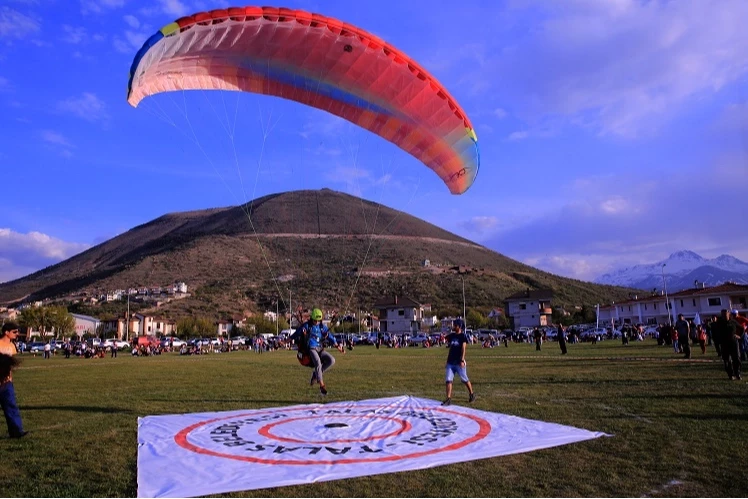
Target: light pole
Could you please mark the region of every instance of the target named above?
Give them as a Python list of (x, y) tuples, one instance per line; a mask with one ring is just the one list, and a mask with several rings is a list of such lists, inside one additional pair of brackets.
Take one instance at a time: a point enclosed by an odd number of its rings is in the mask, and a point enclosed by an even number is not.
[(467, 329), (466, 314), (466, 309), (465, 292), (465, 288), (464, 277), (461, 276), (462, 284), (463, 305), (463, 319), (465, 322), (465, 326)]
[(664, 270), (666, 263), (662, 263), (662, 272), (663, 284), (666, 300), (666, 310), (668, 317), (668, 325), (672, 327), (672, 325), (669, 300), (667, 292), (666, 282)]
[(127, 310), (125, 324), (125, 341), (129, 341), (129, 328), (130, 310), (130, 306), (129, 308), (130, 302), (129, 293), (128, 291), (127, 300)]

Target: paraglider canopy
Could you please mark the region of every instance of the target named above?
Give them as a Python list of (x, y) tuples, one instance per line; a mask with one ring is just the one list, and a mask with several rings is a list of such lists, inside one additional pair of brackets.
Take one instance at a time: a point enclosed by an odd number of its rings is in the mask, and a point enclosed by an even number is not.
[(148, 39), (136, 55), (131, 65), (127, 99), (134, 108), (147, 96), (168, 91), (206, 89), (240, 91), (276, 96), (320, 109), (345, 119), (395, 144), (433, 170), (444, 182), (453, 194), (462, 194), (473, 184), (479, 169), (479, 153), (476, 134), (470, 121), (458, 103), (437, 80), (403, 52), (364, 30), (332, 18), (299, 10), (265, 7), (241, 7), (215, 10), (181, 18), (165, 27)]

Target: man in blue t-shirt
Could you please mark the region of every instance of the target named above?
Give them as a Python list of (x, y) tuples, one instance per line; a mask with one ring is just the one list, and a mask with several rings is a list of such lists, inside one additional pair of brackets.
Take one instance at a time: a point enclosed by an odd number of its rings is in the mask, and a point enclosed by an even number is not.
[(449, 347), (449, 351), (446, 366), (446, 398), (442, 405), (450, 405), (452, 392), (454, 375), (458, 374), (461, 380), (467, 387), (469, 394), (469, 403), (475, 401), (475, 395), (470, 381), (467, 375), (465, 356), (468, 339), (464, 332), (465, 325), (463, 319), (456, 319), (453, 323), (453, 332), (447, 336), (446, 340)]
[(324, 350), (324, 342), (328, 341), (342, 352), (342, 346), (338, 345), (334, 336), (322, 322), (323, 316), (321, 309), (316, 308), (311, 312), (310, 320), (302, 324), (289, 339), (298, 345), (299, 355), (307, 355), (310, 357), (311, 367), (315, 368), (309, 384), (319, 383), (321, 395), (327, 395), (327, 390), (323, 378), (323, 373), (329, 369), (334, 365), (335, 361), (334, 357)]

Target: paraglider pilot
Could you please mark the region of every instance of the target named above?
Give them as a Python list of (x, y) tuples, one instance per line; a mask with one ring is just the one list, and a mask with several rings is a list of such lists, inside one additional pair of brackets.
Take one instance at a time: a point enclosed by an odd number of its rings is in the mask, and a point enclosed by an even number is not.
[(290, 338), (297, 346), (299, 350), (299, 361), (303, 364), (315, 368), (309, 384), (319, 383), (321, 394), (326, 395), (327, 391), (322, 374), (335, 364), (335, 359), (331, 354), (324, 350), (324, 342), (328, 341), (342, 352), (343, 348), (337, 342), (326, 325), (322, 323), (323, 315), (320, 309), (316, 308), (311, 311), (310, 319), (299, 327)]

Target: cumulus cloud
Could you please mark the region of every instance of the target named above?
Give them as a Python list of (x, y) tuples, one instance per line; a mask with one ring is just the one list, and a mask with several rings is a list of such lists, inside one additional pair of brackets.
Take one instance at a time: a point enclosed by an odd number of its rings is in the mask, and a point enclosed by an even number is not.
[(563, 255), (546, 255), (529, 257), (524, 260), (524, 263), (557, 275), (572, 277), (577, 279), (590, 281), (602, 274), (610, 268), (610, 263), (607, 258), (596, 255), (588, 255), (580, 253), (572, 253)]
[(507, 138), (507, 140), (512, 141), (517, 141), (522, 140), (528, 138), (529, 134), (527, 131), (519, 131), (515, 132), (512, 132)]
[(726, 132), (737, 131), (742, 134), (743, 140), (748, 140), (748, 101), (742, 102), (732, 103), (726, 106), (720, 116), (716, 123), (716, 127), (719, 132)]
[[(748, 69), (748, 34), (741, 20), (748, 18), (748, 3), (742, 1), (686, 2), (641, 2), (637, 0), (622, 0), (615, 2), (578, 1), (565, 3), (561, 10), (555, 4), (539, 3), (548, 13), (533, 38), (525, 40), (516, 53), (501, 62), (515, 67), (516, 83), (526, 86), (528, 92), (540, 96), (529, 111), (547, 114), (558, 113), (586, 118), (600, 133), (632, 137), (655, 130), (690, 100), (702, 94), (716, 91), (744, 75)], [(532, 64), (521, 64), (530, 54), (533, 58)]]
[(88, 244), (69, 242), (61, 240), (39, 232), (20, 233), (7, 228), (0, 228), (0, 282), (4, 282), (18, 278), (66, 259), (89, 248)]
[(503, 228), (484, 242), (486, 246), (530, 264), (535, 264), (547, 270), (582, 279), (591, 279), (606, 271), (628, 265), (659, 260), (678, 249), (687, 248), (697, 252), (710, 253), (716, 251), (729, 253), (739, 258), (748, 257), (748, 232), (729, 229), (737, 221), (748, 220), (748, 203), (739, 201), (745, 197), (744, 186), (748, 178), (744, 155), (736, 154), (717, 159), (700, 171), (681, 170), (680, 175), (650, 172), (644, 182), (639, 176), (623, 174), (580, 179), (562, 189), (566, 196), (542, 212), (528, 209), (526, 219), (517, 221), (512, 227)]
[(108, 116), (105, 103), (93, 93), (88, 92), (84, 92), (80, 97), (72, 97), (58, 103), (57, 108), (60, 111), (72, 114), (88, 121), (94, 122), (107, 120)]
[[(131, 55), (142, 47), (144, 43), (155, 31), (151, 25), (144, 23), (136, 16), (129, 14), (123, 17), (124, 21), (128, 27), (121, 35), (114, 37), (113, 42), (115, 49), (120, 52)], [(140, 13), (147, 17), (157, 13), (146, 9), (144, 13), (142, 9)]]
[(69, 140), (59, 133), (51, 130), (43, 130), (41, 133), (43, 140), (51, 144), (59, 145), (68, 148), (74, 147)]
[(92, 13), (99, 14), (103, 13), (108, 10), (123, 7), (127, 0), (80, 0), (81, 9), (81, 13), (86, 14)]
[(76, 27), (68, 25), (62, 25), (63, 32), (62, 41), (73, 44), (80, 44), (86, 42), (88, 38), (87, 32), (84, 27)]
[(459, 225), (470, 233), (473, 234), (480, 234), (492, 231), (498, 227), (498, 218), (494, 216), (476, 216), (464, 221), (460, 222)]
[(125, 21), (131, 28), (136, 29), (140, 27), (140, 23), (138, 19), (134, 16), (129, 14), (124, 16)]
[[(743, 26), (748, 14), (748, 2), (741, 0), (716, 0), (700, 2), (620, 0), (615, 1), (575, 0), (560, 2), (530, 0), (478, 6), (468, 6), (448, 14), (453, 25), (470, 26), (469, 32), (440, 37), (436, 50), (443, 64), (450, 60), (449, 67), (442, 70), (447, 81), (452, 73), (462, 79), (487, 85), (486, 95), (512, 104), (512, 114), (533, 128), (547, 126), (550, 119), (555, 126), (572, 124), (598, 134), (631, 139), (655, 134), (694, 101), (716, 93), (728, 85), (739, 82), (748, 72), (748, 31)], [(477, 41), (483, 44), (478, 57), (466, 48)], [(447, 13), (432, 13), (434, 23), (444, 22)], [(486, 22), (475, 23), (477, 15)], [(531, 23), (531, 29), (517, 29)]]
[(15, 39), (23, 39), (30, 35), (38, 34), (41, 28), (40, 23), (33, 18), (11, 8), (3, 5), (0, 9), (0, 38)]
[(190, 14), (190, 8), (183, 2), (179, 0), (159, 0), (164, 13), (177, 17), (181, 17)]
[(49, 144), (63, 157), (69, 158), (73, 156), (71, 149), (76, 148), (65, 136), (58, 132), (51, 130), (41, 130), (41, 137), (43, 141)]

